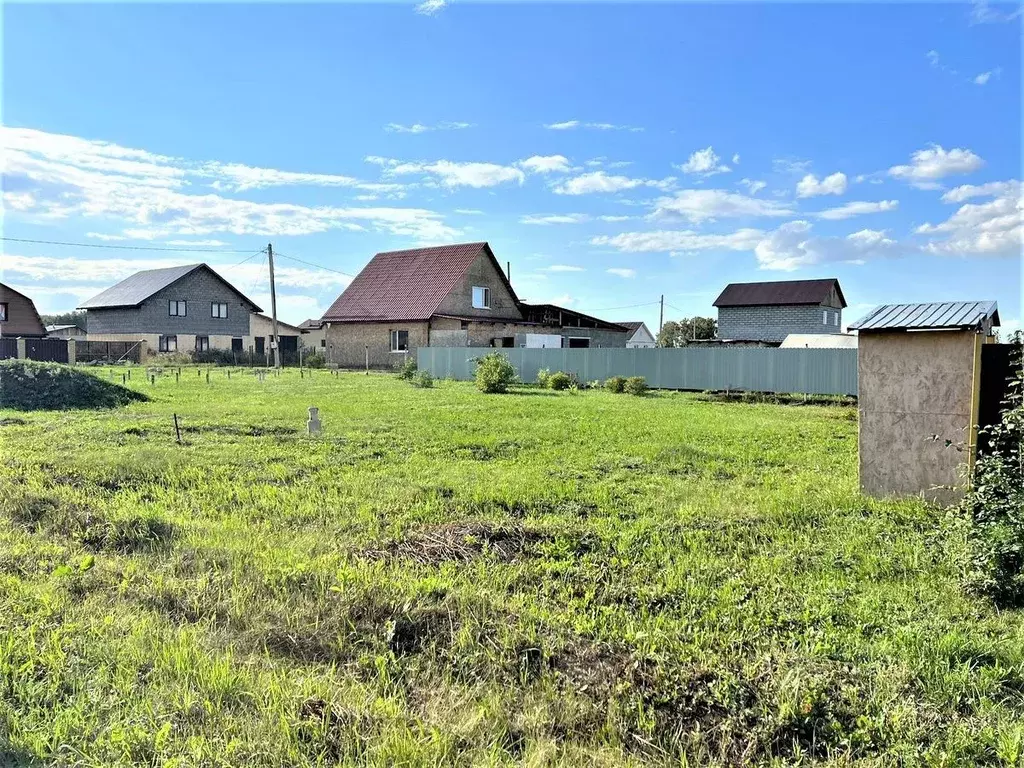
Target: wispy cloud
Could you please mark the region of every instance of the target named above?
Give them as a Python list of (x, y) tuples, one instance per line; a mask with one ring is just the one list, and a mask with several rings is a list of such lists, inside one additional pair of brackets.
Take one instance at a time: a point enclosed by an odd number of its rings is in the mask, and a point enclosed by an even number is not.
[(442, 11), (447, 5), (446, 0), (425, 0), (425, 1), (415, 6), (416, 13), (429, 16), (435, 15)]
[(709, 145), (707, 148), (693, 152), (685, 163), (675, 166), (686, 173), (707, 176), (731, 171), (730, 167), (721, 163), (721, 159)]
[(551, 130), (569, 130), (580, 129), (607, 130), (619, 130), (633, 132), (641, 132), (645, 129), (641, 127), (603, 122), (586, 122), (574, 119), (567, 121), (545, 124), (544, 127)]
[(766, 187), (767, 183), (761, 180), (753, 180), (746, 178), (740, 180), (739, 184), (746, 187), (748, 191), (751, 195), (755, 195)]
[(878, 202), (858, 201), (850, 202), (838, 207), (821, 211), (814, 214), (817, 218), (827, 220), (842, 220), (856, 216), (897, 210), (899, 205), (897, 200), (883, 200)]
[(940, 188), (939, 180), (948, 176), (968, 174), (977, 170), (984, 166), (984, 160), (969, 149), (955, 148), (947, 151), (940, 145), (934, 144), (925, 149), (918, 150), (913, 153), (909, 164), (893, 166), (887, 171), (891, 177), (906, 181), (917, 188), (926, 189)]
[(655, 219), (681, 218), (696, 224), (723, 218), (767, 217), (780, 217), (790, 215), (793, 211), (792, 206), (786, 203), (752, 197), (720, 189), (700, 190), (689, 189), (678, 191), (674, 196), (658, 198), (651, 216)]
[(407, 125), (392, 122), (385, 125), (384, 131), (394, 133), (405, 133), (416, 134), (439, 130), (461, 130), (473, 127), (473, 123), (450, 121), (443, 121), (433, 125), (418, 123)]
[(608, 268), (605, 272), (623, 278), (634, 278), (636, 275), (636, 270), (631, 268)]
[(970, 25), (993, 23), (1006, 23), (1017, 19), (1024, 12), (1024, 8), (1015, 3), (1002, 4), (1006, 9), (992, 7), (988, 0), (973, 0), (969, 14)]
[(973, 78), (973, 82), (978, 85), (986, 85), (992, 77), (1000, 78), (1002, 70), (1002, 67), (995, 67), (994, 69), (981, 73)]
[(569, 213), (567, 214), (530, 214), (522, 216), (519, 220), (520, 224), (535, 225), (574, 224), (585, 222), (589, 220), (589, 215), (582, 213)]
[(566, 180), (553, 187), (553, 191), (557, 194), (568, 195), (578, 195), (600, 193), (613, 193), (643, 187), (651, 187), (666, 190), (673, 186), (675, 179), (671, 177), (660, 180), (637, 178), (608, 174), (604, 171), (593, 171)]
[(487, 162), (462, 162), (443, 160), (429, 162), (405, 161), (377, 156), (366, 156), (365, 161), (380, 166), (386, 179), (398, 176), (419, 174), (448, 189), (463, 187), (480, 188), (491, 187), (506, 183), (515, 183), (522, 184), (525, 179), (525, 173), (516, 167)]
[(518, 162), (518, 166), (529, 172), (536, 173), (563, 173), (571, 171), (571, 167), (568, 159), (562, 155), (541, 156), (536, 155)]

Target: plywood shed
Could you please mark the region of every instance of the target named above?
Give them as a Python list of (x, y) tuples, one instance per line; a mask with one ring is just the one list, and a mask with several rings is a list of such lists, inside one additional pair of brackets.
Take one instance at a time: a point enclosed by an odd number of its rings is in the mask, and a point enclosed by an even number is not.
[(849, 328), (858, 330), (858, 382), (860, 415), (859, 466), (861, 490), (873, 497), (920, 495), (936, 503), (951, 504), (961, 497), (974, 460), (979, 401), (982, 345), (995, 341), (993, 330), (999, 323), (996, 301), (881, 305)]

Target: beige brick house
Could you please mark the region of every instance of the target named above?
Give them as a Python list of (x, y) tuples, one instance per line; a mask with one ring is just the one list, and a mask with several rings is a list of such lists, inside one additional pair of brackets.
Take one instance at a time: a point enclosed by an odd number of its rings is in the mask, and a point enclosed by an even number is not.
[(362, 367), (389, 368), (421, 346), (491, 346), (626, 347), (627, 328), (554, 305), (529, 305), (520, 301), (486, 241), (377, 253), (322, 317), (327, 362), (342, 367)]

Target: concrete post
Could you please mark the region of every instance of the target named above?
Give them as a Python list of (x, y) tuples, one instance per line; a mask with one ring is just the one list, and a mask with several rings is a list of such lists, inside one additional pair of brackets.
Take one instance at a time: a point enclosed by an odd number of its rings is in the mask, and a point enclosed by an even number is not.
[(320, 433), (321, 427), (317, 407), (309, 407), (308, 412), (307, 430), (309, 435), (316, 435)]
[(16, 353), (17, 359), (27, 359), (27, 349), (26, 340), (23, 338), (16, 338)]
[(67, 343), (68, 345), (68, 361), (69, 365), (76, 365), (76, 343), (75, 339), (68, 339)]
[(148, 355), (148, 343), (145, 339), (139, 341), (139, 359), (140, 363), (144, 361)]

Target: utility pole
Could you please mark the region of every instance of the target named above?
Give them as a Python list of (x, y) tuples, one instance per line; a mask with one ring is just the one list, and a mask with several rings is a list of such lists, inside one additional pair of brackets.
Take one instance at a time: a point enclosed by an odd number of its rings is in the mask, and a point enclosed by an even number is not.
[(660, 334), (663, 325), (664, 309), (664, 297), (663, 293), (660, 297), (659, 325), (658, 328)]
[(281, 355), (279, 344), (278, 324), (276, 308), (276, 293), (274, 273), (274, 266), (272, 244), (268, 243), (267, 251), (268, 257), (270, 286), (271, 302), (272, 330), (273, 336), (271, 345), (274, 358), (274, 368), (281, 369)]

